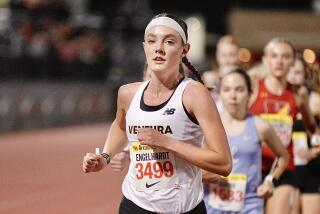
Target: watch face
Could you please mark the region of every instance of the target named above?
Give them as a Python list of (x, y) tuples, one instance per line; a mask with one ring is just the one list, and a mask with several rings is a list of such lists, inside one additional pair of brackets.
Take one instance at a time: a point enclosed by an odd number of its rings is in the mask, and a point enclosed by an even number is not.
[(106, 159), (107, 163), (108, 165), (111, 160), (110, 156), (106, 153), (102, 153), (101, 155)]

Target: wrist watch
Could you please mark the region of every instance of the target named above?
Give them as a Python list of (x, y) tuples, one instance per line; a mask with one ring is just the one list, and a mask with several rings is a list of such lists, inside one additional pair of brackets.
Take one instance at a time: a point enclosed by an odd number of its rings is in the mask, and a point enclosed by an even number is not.
[(108, 165), (110, 163), (111, 159), (110, 155), (106, 153), (101, 153), (101, 154), (106, 161)]

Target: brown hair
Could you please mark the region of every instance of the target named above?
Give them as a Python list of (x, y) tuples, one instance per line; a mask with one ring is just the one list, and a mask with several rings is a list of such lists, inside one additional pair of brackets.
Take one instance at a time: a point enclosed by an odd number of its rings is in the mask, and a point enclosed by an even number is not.
[(311, 88), (317, 92), (320, 93), (320, 65), (318, 64), (314, 64), (310, 65), (310, 76)]
[(222, 76), (222, 79), (226, 76), (230, 74), (234, 74), (234, 73), (238, 74), (243, 77), (243, 78), (245, 81), (245, 83), (247, 87), (249, 95), (251, 95), (253, 91), (252, 89), (252, 85), (250, 76), (248, 75), (246, 71), (241, 68), (237, 67), (238, 68), (234, 68), (227, 73)]
[(305, 84), (308, 88), (317, 91), (319, 94), (320, 92), (320, 71), (319, 64), (308, 64), (303, 57), (303, 56), (299, 51), (295, 56), (295, 60), (299, 60), (302, 63), (304, 72), (305, 74)]

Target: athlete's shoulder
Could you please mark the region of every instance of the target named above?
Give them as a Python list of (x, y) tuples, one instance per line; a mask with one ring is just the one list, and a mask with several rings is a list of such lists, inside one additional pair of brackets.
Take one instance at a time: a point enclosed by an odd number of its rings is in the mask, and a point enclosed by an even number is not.
[(192, 79), (191, 78), (186, 86), (185, 91), (186, 94), (194, 95), (192, 96), (196, 95), (200, 95), (204, 93), (207, 93), (208, 91), (208, 89), (201, 83), (195, 80)]
[(136, 92), (140, 86), (143, 82), (133, 82), (135, 83), (130, 83), (120, 86), (119, 90), (118, 91), (118, 96), (133, 96)]
[(196, 109), (199, 109), (199, 107), (205, 107), (209, 105), (214, 106), (214, 102), (212, 97), (211, 96), (209, 91), (203, 84), (199, 82), (194, 80), (190, 80), (186, 87), (184, 91), (183, 98), (183, 103), (186, 108), (188, 112), (192, 112)]
[(258, 133), (261, 137), (262, 139), (266, 138), (266, 136), (269, 132), (272, 127), (270, 123), (262, 119), (258, 116), (253, 116), (254, 118), (255, 125)]
[(118, 91), (118, 104), (124, 104), (124, 106), (128, 106), (129, 103), (131, 103), (131, 101), (133, 98), (139, 87), (143, 82), (136, 82), (132, 83), (129, 83), (121, 86)]

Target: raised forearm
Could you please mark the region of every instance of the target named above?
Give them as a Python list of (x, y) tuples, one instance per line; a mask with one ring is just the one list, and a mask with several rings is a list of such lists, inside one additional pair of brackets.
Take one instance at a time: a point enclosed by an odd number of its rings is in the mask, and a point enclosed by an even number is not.
[(231, 172), (232, 165), (231, 161), (227, 157), (227, 155), (223, 155), (223, 153), (219, 153), (205, 148), (199, 148), (189, 144), (171, 139), (166, 145), (166, 149), (173, 151), (176, 155), (192, 164), (197, 166), (203, 169), (208, 171), (219, 175), (226, 176)]
[(288, 164), (289, 157), (287, 156), (282, 156), (278, 158), (278, 161), (276, 166), (273, 172), (272, 173), (272, 174), (275, 179), (279, 179), (283, 172), (285, 171)]
[(124, 151), (123, 150), (127, 144), (127, 139), (126, 132), (120, 128), (117, 122), (118, 121), (114, 121), (111, 126), (109, 132), (109, 133), (104, 146), (103, 152), (108, 154), (112, 157), (116, 154), (122, 151)]

